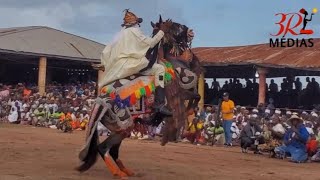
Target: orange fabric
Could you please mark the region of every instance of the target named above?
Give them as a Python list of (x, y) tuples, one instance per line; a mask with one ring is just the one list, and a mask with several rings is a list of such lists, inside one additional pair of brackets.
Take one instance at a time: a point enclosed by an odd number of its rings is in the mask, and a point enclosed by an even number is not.
[(124, 20), (124, 24), (125, 23), (133, 24), (137, 22), (138, 17), (134, 14), (131, 12), (130, 12), (127, 10), (125, 14)]
[(68, 112), (65, 118), (67, 119), (65, 120), (71, 120), (72, 118), (71, 114), (72, 113)]
[(80, 128), (80, 121), (78, 120), (74, 120), (76, 121), (72, 121), (71, 125), (73, 129), (77, 129)]
[(23, 91), (23, 96), (30, 96), (31, 94), (31, 90), (25, 89)]
[[(221, 107), (221, 109), (223, 120), (233, 120), (234, 113), (233, 112), (228, 114), (227, 112), (233, 111), (235, 106), (233, 101), (231, 100), (227, 100), (229, 101), (223, 101)], [(226, 115), (223, 113), (227, 113)]]
[(105, 155), (104, 160), (107, 167), (111, 172), (113, 176), (127, 177), (127, 174), (126, 174), (119, 169), (116, 165), (114, 165), (113, 161), (110, 157), (106, 157)]
[(63, 112), (60, 117), (60, 121), (64, 121), (66, 117), (66, 116)]
[(116, 163), (122, 172), (123, 172), (129, 176), (133, 176), (136, 174), (134, 172), (128, 169), (123, 165), (122, 161), (118, 159), (117, 161), (116, 159)]

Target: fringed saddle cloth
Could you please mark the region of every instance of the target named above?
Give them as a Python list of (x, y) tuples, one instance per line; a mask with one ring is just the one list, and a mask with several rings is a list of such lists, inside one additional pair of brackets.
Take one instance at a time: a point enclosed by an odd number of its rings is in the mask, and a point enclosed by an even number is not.
[[(118, 107), (120, 108), (124, 108), (129, 107), (134, 105), (143, 97), (149, 97), (154, 93), (155, 89), (155, 77), (153, 76), (134, 75), (127, 78), (118, 80), (112, 83), (101, 88), (100, 92), (100, 96), (103, 97), (109, 97), (113, 100), (114, 100)], [(169, 62), (164, 62), (165, 68), (166, 66), (165, 79), (165, 84), (167, 84), (171, 82), (175, 77), (175, 73), (172, 64)]]

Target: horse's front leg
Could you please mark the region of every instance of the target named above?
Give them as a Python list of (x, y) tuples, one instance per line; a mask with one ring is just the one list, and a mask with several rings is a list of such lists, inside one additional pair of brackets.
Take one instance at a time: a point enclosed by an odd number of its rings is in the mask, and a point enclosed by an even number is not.
[(98, 149), (99, 151), (99, 153), (103, 159), (108, 169), (109, 169), (113, 176), (117, 176), (121, 178), (124, 178), (128, 176), (126, 173), (121, 170), (117, 162), (115, 161), (118, 159), (119, 149), (120, 146), (122, 141), (124, 138), (122, 134), (120, 134), (116, 133), (111, 135), (99, 145)]
[(197, 107), (199, 102), (201, 98), (201, 97), (198, 93), (190, 91), (191, 90), (185, 90), (184, 93), (185, 100), (189, 100), (188, 105), (186, 110), (187, 110), (188, 113), (191, 109), (192, 110)]
[(121, 143), (121, 141), (119, 144), (115, 145), (110, 149), (109, 153), (110, 155), (113, 159), (121, 171), (125, 173), (128, 176), (133, 176), (135, 175), (134, 172), (128, 169), (124, 166), (122, 162), (119, 158), (119, 150)]

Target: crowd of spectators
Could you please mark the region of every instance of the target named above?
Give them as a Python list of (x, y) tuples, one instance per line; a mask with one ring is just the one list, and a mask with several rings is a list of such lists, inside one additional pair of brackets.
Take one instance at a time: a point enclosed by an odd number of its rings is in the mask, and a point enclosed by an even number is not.
[(311, 111), (278, 109), (273, 109), (262, 106), (255, 108), (249, 109), (245, 107), (236, 106), (234, 109), (234, 114), (230, 130), (222, 127), (222, 119), (220, 114), (217, 114), (217, 107), (208, 106), (201, 112), (196, 112), (192, 122), (190, 122), (182, 136), (184, 142), (190, 142), (199, 145), (211, 145), (218, 144), (228, 146), (226, 142), (225, 132), (228, 131), (232, 134), (232, 145), (239, 145), (241, 148), (243, 153), (247, 153), (251, 148), (255, 154), (262, 154), (262, 152), (268, 152), (271, 156), (281, 158), (290, 156), (292, 161), (297, 162), (306, 162), (307, 160), (320, 161), (320, 124), (319, 111), (315, 109)]
[[(320, 87), (318, 82), (313, 78), (306, 77), (306, 86), (307, 87), (303, 88), (300, 78), (292, 79), (294, 78), (283, 78), (283, 82), (279, 85), (275, 83), (274, 79), (271, 79), (270, 84), (266, 84), (267, 99), (272, 98), (276, 107), (283, 108), (289, 108), (312, 109), (319, 104), (320, 100)], [(225, 82), (225, 84), (221, 85), (219, 83), (215, 78), (210, 86), (207, 82), (205, 86), (206, 104), (217, 104), (219, 97), (221, 97), (224, 92), (229, 92), (232, 98), (236, 104), (240, 104), (244, 106), (250, 106), (254, 107), (257, 106), (257, 102), (259, 90), (259, 85), (256, 79), (245, 79), (246, 84), (241, 84), (240, 80), (235, 78)]]
[(28, 85), (21, 83), (15, 86), (0, 84), (0, 120), (6, 122), (18, 124), (57, 128), (57, 124), (65, 121), (69, 121), (73, 129), (84, 129), (89, 119), (89, 113), (94, 102), (96, 87), (95, 83), (82, 84), (78, 83), (61, 85), (56, 83), (48, 85), (46, 88), (46, 95), (40, 96), (36, 86)]
[[(239, 145), (243, 153), (247, 153), (251, 148), (255, 153), (260, 154), (265, 151), (270, 153), (274, 156), (280, 158), (285, 158), (289, 155), (294, 162), (304, 162), (308, 160), (320, 161), (320, 152), (318, 148), (320, 140), (320, 113), (319, 109), (307, 110), (293, 110), (281, 108), (277, 109), (271, 98), (268, 105), (260, 105), (255, 108), (235, 106), (232, 110), (231, 123), (231, 128), (227, 127), (223, 122), (224, 118), (223, 111), (218, 112), (218, 106), (208, 106), (200, 112), (199, 109), (195, 109), (194, 114), (189, 117), (187, 126), (179, 133), (177, 141), (187, 142), (197, 145), (221, 145), (230, 146)], [(66, 121), (70, 121), (74, 130), (84, 130), (89, 119), (89, 115), (96, 96), (96, 83), (78, 83), (62, 85), (57, 83), (47, 86), (45, 95), (40, 96), (36, 87), (21, 83), (15, 86), (12, 86), (0, 84), (0, 121), (7, 121), (11, 123), (18, 124), (56, 128), (59, 123)], [(145, 125), (144, 120), (149, 118), (142, 116), (135, 121), (136, 125), (130, 136), (142, 139), (149, 139), (161, 134), (161, 130), (165, 122), (161, 122), (159, 126), (151, 125)], [(304, 90), (310, 92), (318, 87), (315, 82)], [(226, 141), (227, 134), (231, 134), (231, 143)], [(228, 107), (234, 106), (234, 103), (229, 103)], [(273, 87), (275, 90), (275, 86), (272, 84), (268, 87)], [(105, 129), (100, 126), (100, 130), (107, 130)], [(214, 80), (214, 86), (218, 86)], [(258, 85), (252, 85), (251, 87), (255, 87)], [(231, 94), (230, 97), (236, 97)], [(229, 101), (227, 98), (223, 101)], [(289, 88), (288, 92), (293, 89)], [(239, 88), (243, 86), (238, 85)]]

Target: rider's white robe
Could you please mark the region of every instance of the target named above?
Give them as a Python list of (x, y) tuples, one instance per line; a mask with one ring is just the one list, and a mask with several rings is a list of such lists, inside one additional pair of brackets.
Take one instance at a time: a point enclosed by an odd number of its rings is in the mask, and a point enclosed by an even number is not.
[[(147, 60), (145, 56), (148, 49), (153, 47), (161, 40), (164, 35), (163, 31), (160, 30), (153, 38), (148, 37), (143, 34), (139, 27), (129, 27), (121, 31), (116, 41), (106, 46), (102, 53), (101, 58), (101, 62), (104, 66), (106, 71), (104, 77), (99, 83), (99, 87), (106, 85), (118, 79), (124, 78), (137, 73), (148, 65), (149, 61)], [(157, 65), (153, 67), (154, 71), (159, 71), (159, 67)], [(163, 66), (162, 71), (165, 70)], [(157, 72), (154, 73), (157, 74)]]

